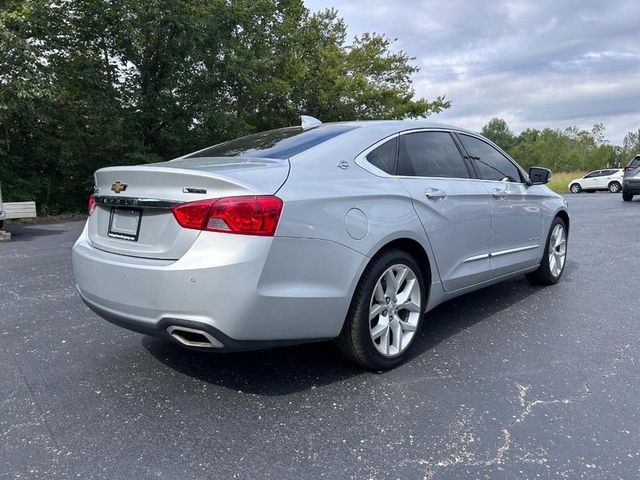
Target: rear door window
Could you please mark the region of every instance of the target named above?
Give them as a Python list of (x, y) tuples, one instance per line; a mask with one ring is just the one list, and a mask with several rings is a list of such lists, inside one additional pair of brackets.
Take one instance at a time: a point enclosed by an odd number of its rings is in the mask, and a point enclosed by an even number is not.
[(434, 177), (451, 178), (470, 178), (470, 173), (461, 154), (449, 133), (445, 132), (418, 132), (399, 136), (397, 175), (404, 176)]

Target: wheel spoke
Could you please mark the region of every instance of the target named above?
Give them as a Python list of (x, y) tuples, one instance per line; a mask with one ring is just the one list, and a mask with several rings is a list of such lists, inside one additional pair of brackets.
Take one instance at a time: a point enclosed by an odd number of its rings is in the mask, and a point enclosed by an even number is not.
[(390, 335), (388, 326), (387, 326), (382, 334), (380, 338), (380, 347), (382, 351), (385, 355), (389, 355), (390, 339)]
[(382, 305), (376, 304), (377, 305), (373, 305), (370, 309), (370, 313), (369, 320), (372, 320), (378, 316), (384, 311), (385, 307), (386, 306)]
[(416, 326), (412, 324), (401, 320), (399, 323), (404, 333), (405, 332), (412, 332), (416, 331)]
[(388, 331), (388, 325), (387, 323), (381, 324), (380, 323), (374, 327), (371, 331), (371, 335), (374, 340), (378, 340), (377, 339)]
[(392, 345), (398, 353), (402, 351), (403, 332), (399, 322), (396, 318), (394, 321), (390, 323), (390, 328), (393, 334), (393, 340)]
[(385, 301), (385, 293), (383, 289), (381, 281), (378, 281), (374, 290), (374, 296), (376, 301), (380, 303), (384, 303)]
[(420, 306), (414, 302), (410, 300), (406, 302), (398, 305), (397, 308), (399, 310), (407, 310), (411, 312), (420, 312)]
[(399, 293), (401, 287), (407, 277), (408, 272), (408, 268), (404, 267), (404, 268), (400, 269), (396, 275), (395, 279), (396, 283), (396, 294)]
[(396, 284), (396, 278), (391, 268), (385, 272), (384, 277), (386, 281), (385, 295), (388, 297), (391, 297), (396, 294), (397, 289)]
[(399, 305), (405, 303), (412, 295), (417, 285), (417, 280), (414, 278), (406, 280), (405, 286), (403, 290), (397, 294), (396, 298)]

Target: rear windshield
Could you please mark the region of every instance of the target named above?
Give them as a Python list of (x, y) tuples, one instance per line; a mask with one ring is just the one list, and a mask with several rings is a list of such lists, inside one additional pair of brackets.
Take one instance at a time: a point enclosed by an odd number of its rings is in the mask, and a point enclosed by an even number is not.
[(280, 159), (286, 159), (358, 127), (341, 125), (327, 125), (305, 130), (301, 127), (292, 127), (273, 130), (253, 134), (216, 145), (190, 155), (186, 158), (209, 157), (230, 157), (243, 156)]

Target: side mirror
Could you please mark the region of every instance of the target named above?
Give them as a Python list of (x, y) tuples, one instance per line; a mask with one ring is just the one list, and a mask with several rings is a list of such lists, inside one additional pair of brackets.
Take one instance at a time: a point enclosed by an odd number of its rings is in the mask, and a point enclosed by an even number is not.
[(545, 168), (539, 167), (531, 167), (528, 172), (529, 178), (532, 185), (540, 185), (548, 183), (550, 181), (552, 173), (551, 170)]

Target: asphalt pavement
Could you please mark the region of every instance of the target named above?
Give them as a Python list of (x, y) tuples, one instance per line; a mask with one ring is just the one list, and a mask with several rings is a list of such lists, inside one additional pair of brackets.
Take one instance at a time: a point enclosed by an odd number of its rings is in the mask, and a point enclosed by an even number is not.
[(640, 478), (640, 201), (624, 202), (615, 194), (581, 194), (568, 197), (571, 216), (567, 267), (559, 285), (548, 287), (532, 286), (522, 277), (455, 299), (430, 312), (408, 363), (384, 374), (368, 373), (343, 361), (328, 343), (258, 352), (217, 355), (185, 350), (168, 341), (150, 338), (115, 327), (90, 312), (77, 297), (71, 272), (70, 248), (82, 229), (82, 222), (25, 225), (9, 224), (13, 241), (0, 244), (0, 478), (277, 478), (445, 478)]

